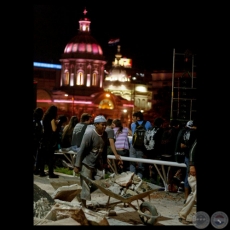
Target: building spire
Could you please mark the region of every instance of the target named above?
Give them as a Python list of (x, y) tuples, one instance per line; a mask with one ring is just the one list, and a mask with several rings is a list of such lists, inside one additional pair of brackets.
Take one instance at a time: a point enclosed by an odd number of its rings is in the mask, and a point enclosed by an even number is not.
[(91, 21), (86, 17), (86, 15), (88, 12), (86, 9), (86, 7), (83, 12), (84, 16), (84, 19), (81, 19), (79, 22), (79, 30), (83, 32), (90, 32), (90, 25)]
[(117, 65), (121, 65), (120, 64), (119, 62), (122, 56), (120, 53), (120, 47), (122, 46), (118, 45), (117, 48), (117, 54), (115, 56), (117, 61)]
[(85, 14), (85, 17), (88, 11), (86, 10), (86, 6), (83, 12), (84, 16)]

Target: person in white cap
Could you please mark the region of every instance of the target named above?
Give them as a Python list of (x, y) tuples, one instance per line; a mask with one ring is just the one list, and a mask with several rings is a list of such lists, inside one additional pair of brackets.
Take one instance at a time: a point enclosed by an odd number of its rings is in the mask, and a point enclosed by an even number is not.
[(184, 163), (185, 163), (187, 167), (185, 171), (184, 182), (184, 189), (185, 199), (184, 203), (185, 203), (190, 192), (191, 188), (188, 181), (189, 161), (189, 152), (191, 148), (192, 145), (197, 137), (197, 124), (196, 120), (189, 120), (186, 124), (184, 128), (182, 128), (181, 133), (178, 133), (178, 141), (176, 145), (180, 145), (178, 146), (180, 147), (176, 146), (176, 151), (177, 153), (177, 149), (180, 148), (180, 151), (183, 151), (185, 155), (185, 158)]
[(91, 201), (91, 193), (94, 188), (89, 186), (89, 182), (84, 179), (85, 176), (95, 181), (98, 170), (102, 171), (104, 169), (108, 167), (107, 162), (107, 141), (108, 137), (105, 131), (107, 121), (103, 115), (95, 116), (94, 123), (94, 128), (87, 131), (84, 135), (79, 149), (76, 158), (74, 168), (74, 173), (80, 173), (80, 177), (82, 189), (80, 195), (81, 203), (83, 207), (86, 207), (86, 200)]
[(187, 217), (196, 203), (197, 199), (197, 181), (196, 177), (197, 173), (196, 174), (197, 155), (197, 139), (196, 139), (193, 144), (190, 150), (189, 156), (190, 160), (189, 165), (189, 171), (188, 182), (191, 188), (191, 192), (188, 196), (186, 200), (186, 202), (183, 206), (183, 207), (179, 212), (179, 219), (178, 217), (179, 222), (183, 223), (184, 224), (189, 224), (190, 222), (186, 220), (187, 218)]

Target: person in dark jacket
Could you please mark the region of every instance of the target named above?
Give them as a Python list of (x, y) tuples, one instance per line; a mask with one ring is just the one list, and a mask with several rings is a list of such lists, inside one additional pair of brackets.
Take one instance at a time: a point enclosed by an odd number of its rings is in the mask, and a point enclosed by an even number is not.
[(95, 127), (86, 132), (83, 136), (83, 138), (77, 153), (74, 168), (74, 173), (80, 173), (80, 178), (82, 189), (80, 194), (81, 204), (84, 207), (86, 207), (86, 201), (91, 199), (91, 193), (94, 188), (90, 184), (84, 177), (87, 177), (93, 180), (98, 179), (99, 174), (103, 169), (107, 168), (107, 150), (108, 136), (106, 130), (105, 132), (106, 126), (107, 121), (104, 116), (100, 115), (95, 117), (94, 122)]
[[(137, 124), (136, 123), (137, 121), (138, 125), (141, 125), (144, 121), (144, 116), (142, 112), (140, 111), (138, 111), (133, 113), (132, 118), (131, 128), (132, 134), (132, 143), (130, 146), (129, 153), (129, 157), (134, 158), (141, 158), (139, 159), (145, 158), (145, 149), (143, 148), (136, 148), (133, 146), (134, 136)], [(140, 162), (130, 162), (130, 171), (135, 173), (138, 177), (143, 178), (143, 176), (145, 172), (145, 167), (144, 163)], [(146, 122), (144, 125), (146, 130), (152, 128), (152, 123), (151, 125), (150, 121), (146, 121)]]
[[(180, 130), (180, 124), (179, 120), (173, 119), (170, 122), (169, 127), (165, 128), (162, 137), (161, 144), (162, 148), (161, 146), (162, 152), (161, 159), (167, 161), (171, 161), (171, 162), (175, 161), (175, 150), (177, 138), (178, 134)], [(172, 166), (165, 166), (165, 170), (167, 173), (167, 177), (168, 191), (173, 192), (177, 192), (179, 188), (180, 184), (180, 180), (176, 179), (174, 176), (178, 170), (178, 167)]]
[(88, 126), (90, 125), (92, 116), (91, 115), (87, 113), (83, 113), (80, 118), (80, 122), (78, 122), (75, 126), (73, 130), (71, 144), (71, 150), (78, 152), (79, 147), (80, 147), (83, 136)]
[[(163, 118), (159, 117), (157, 117), (154, 121), (153, 129), (154, 127), (157, 131), (154, 136), (154, 149), (148, 150), (146, 148), (145, 153), (145, 157), (148, 159), (155, 159), (159, 160), (161, 159), (162, 147), (161, 143), (162, 137), (164, 130), (163, 125), (164, 121)], [(149, 163), (145, 163), (144, 165), (145, 169), (145, 178), (146, 176), (149, 180), (150, 178), (151, 183), (156, 184), (157, 182), (157, 177), (158, 173), (156, 169), (153, 164)]]
[(54, 173), (54, 153), (55, 149), (54, 147), (57, 143), (55, 131), (58, 129), (58, 120), (56, 120), (58, 108), (54, 105), (51, 105), (44, 114), (42, 119), (43, 129), (44, 129), (43, 136), (41, 142), (41, 149), (39, 152), (39, 165), (37, 161), (36, 168), (36, 172), (39, 172), (41, 178), (42, 177), (47, 176), (47, 175), (44, 170), (46, 162), (48, 165), (48, 173), (50, 178), (58, 178), (59, 176), (55, 174)]
[[(38, 107), (34, 110), (33, 117), (33, 158), (34, 170), (36, 169), (36, 165), (38, 152), (40, 148), (41, 138), (42, 140), (43, 130), (42, 122), (43, 113), (44, 113), (42, 108)], [(38, 175), (38, 172), (34, 172), (37, 173)]]
[(70, 148), (71, 146), (73, 131), (74, 128), (79, 121), (77, 116), (72, 116), (70, 119), (68, 124), (64, 126), (63, 133), (62, 131), (61, 144), (61, 148)]
[(185, 159), (184, 163), (186, 164), (187, 168), (186, 168), (187, 170), (185, 172), (184, 183), (185, 201), (187, 198), (191, 188), (190, 187), (188, 181), (189, 162), (189, 154), (192, 146), (194, 142), (197, 137), (197, 124), (195, 120), (191, 120), (187, 122), (185, 129), (185, 131), (181, 137), (179, 142), (180, 142), (181, 149), (185, 152)]
[(185, 220), (191, 211), (193, 207), (196, 203), (197, 199), (197, 186), (196, 188), (197, 180), (196, 166), (197, 144), (197, 139), (196, 139), (193, 144), (190, 150), (189, 156), (190, 160), (189, 165), (189, 172), (188, 181), (191, 188), (191, 192), (188, 196), (186, 202), (181, 210), (180, 209), (179, 216), (179, 221), (184, 224), (189, 224), (189, 222)]

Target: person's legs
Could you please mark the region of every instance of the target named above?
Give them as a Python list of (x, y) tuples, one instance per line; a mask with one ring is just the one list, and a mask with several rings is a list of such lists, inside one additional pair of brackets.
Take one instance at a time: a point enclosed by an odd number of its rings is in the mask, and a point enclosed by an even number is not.
[(44, 171), (45, 167), (45, 163), (46, 159), (45, 160), (46, 154), (46, 150), (44, 146), (41, 146), (38, 150), (36, 160), (36, 164), (35, 175), (38, 175), (39, 173), (40, 177), (42, 177), (47, 176)]
[[(131, 170), (130, 169), (130, 162), (128, 161), (123, 161), (123, 168), (119, 171), (124, 172)], [(129, 150), (125, 149), (126, 150), (117, 150), (117, 153), (122, 156), (127, 157), (129, 157)]]
[(179, 221), (187, 220), (186, 219), (187, 217), (191, 211), (196, 201), (196, 177), (190, 175), (188, 178), (189, 184), (191, 188), (191, 192), (188, 196), (186, 202), (183, 207), (179, 213), (179, 218), (180, 216)]
[(48, 146), (47, 156), (48, 158), (48, 166), (49, 170), (48, 168), (49, 177), (52, 178), (58, 178), (59, 176), (55, 174), (54, 173), (54, 164), (55, 160), (54, 155), (55, 150), (52, 146)]
[[(137, 158), (136, 150), (134, 149), (132, 145), (130, 145), (129, 157), (133, 158)], [(130, 165), (130, 171), (135, 173), (136, 175), (136, 162), (132, 162), (131, 160)]]
[(39, 149), (37, 152), (37, 154), (35, 162), (35, 166), (34, 173), (35, 175), (39, 175), (40, 174), (41, 166), (41, 157), (42, 157)]
[(80, 195), (81, 200), (82, 202), (82, 206), (85, 207), (86, 207), (86, 200), (91, 200), (91, 196), (89, 183), (81, 176), (87, 177), (91, 179), (93, 179), (93, 170), (87, 167), (83, 164), (82, 167), (80, 175), (80, 180), (82, 188)]
[(187, 167), (186, 168), (184, 183), (184, 188), (185, 200), (186, 200), (190, 192), (190, 187), (188, 181), (188, 177), (189, 163), (189, 158), (187, 157), (185, 157), (185, 163)]
[[(137, 176), (138, 176), (142, 179), (143, 177), (145, 168), (144, 167), (144, 163), (138, 162), (137, 165), (136, 172)], [(143, 158), (144, 154), (145, 153), (141, 150), (136, 150), (136, 154), (137, 158)]]

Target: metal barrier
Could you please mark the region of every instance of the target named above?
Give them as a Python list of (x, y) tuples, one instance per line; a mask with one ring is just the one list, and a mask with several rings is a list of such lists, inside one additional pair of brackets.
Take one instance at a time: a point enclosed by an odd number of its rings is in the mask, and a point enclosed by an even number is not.
[[(168, 191), (167, 184), (167, 174), (166, 176), (164, 165), (169, 166), (168, 170), (169, 172), (170, 166), (181, 167), (186, 167), (186, 164), (184, 163), (179, 163), (170, 161), (154, 160), (153, 159), (137, 158), (127, 157), (121, 156), (121, 160), (135, 162), (147, 163), (152, 164), (154, 165), (163, 182), (165, 187), (165, 191)], [(64, 155), (68, 160), (71, 165), (74, 165), (75, 157), (75, 155), (78, 153), (71, 151), (62, 151), (58, 150), (60, 151), (55, 152), (55, 154), (60, 155)], [(107, 158), (110, 159), (114, 160), (116, 159), (114, 155), (107, 155)], [(157, 165), (161, 165), (162, 173), (160, 171)], [(71, 155), (70, 156), (70, 158), (69, 158), (67, 154)], [(75, 176), (75, 173), (72, 174)], [(161, 174), (163, 173), (163, 175)]]
[[(184, 163), (180, 163), (168, 161), (157, 160), (141, 158), (137, 158), (127, 157), (121, 156), (121, 160), (136, 162), (146, 163), (153, 164), (155, 167), (163, 182), (165, 187), (165, 191), (168, 191), (167, 182), (167, 175), (166, 175), (164, 166), (166, 165), (169, 166), (168, 170), (169, 172), (170, 166), (181, 167), (186, 167), (186, 164)], [(107, 155), (107, 158), (110, 159), (116, 159), (114, 155)], [(157, 166), (157, 165), (161, 165), (162, 170), (163, 174), (162, 176), (162, 174)]]

